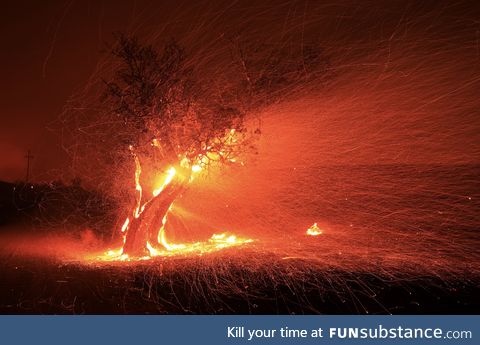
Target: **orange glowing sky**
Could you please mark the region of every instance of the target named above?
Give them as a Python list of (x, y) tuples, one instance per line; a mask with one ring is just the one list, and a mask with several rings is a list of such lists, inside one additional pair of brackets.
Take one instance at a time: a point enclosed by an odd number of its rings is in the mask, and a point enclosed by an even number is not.
[[(479, 42), (478, 25), (479, 11), (466, 2), (453, 5), (443, 2), (397, 2), (369, 1), (361, 6), (355, 1), (341, 0), (326, 4), (315, 4), (302, 1), (242, 1), (233, 3), (225, 1), (203, 1), (193, 5), (188, 1), (160, 5), (155, 1), (105, 1), (85, 2), (63, 1), (16, 1), (3, 4), (1, 13), (0, 94), (1, 123), (0, 128), (0, 180), (21, 180), (26, 172), (24, 155), (29, 147), (34, 153), (33, 176), (36, 180), (55, 178), (67, 159), (61, 148), (61, 138), (47, 129), (58, 117), (69, 97), (85, 85), (97, 66), (112, 32), (120, 30), (156, 39), (163, 35), (186, 37), (185, 41), (196, 43), (198, 36), (210, 41), (239, 28), (259, 38), (284, 30), (300, 30), (303, 36), (316, 38), (331, 55), (338, 80), (322, 99), (308, 100), (301, 112), (303, 117), (313, 119), (318, 137), (316, 147), (330, 163), (376, 163), (387, 160), (408, 163), (437, 162), (477, 162), (480, 138), (477, 94), (479, 89)], [(293, 125), (303, 125), (297, 114), (291, 113)], [(284, 141), (295, 135), (295, 130), (288, 130)]]

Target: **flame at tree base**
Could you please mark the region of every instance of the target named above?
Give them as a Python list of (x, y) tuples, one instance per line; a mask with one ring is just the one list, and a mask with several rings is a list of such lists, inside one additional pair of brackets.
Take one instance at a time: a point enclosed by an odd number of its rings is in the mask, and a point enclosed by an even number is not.
[(209, 241), (180, 244), (170, 244), (164, 249), (157, 249), (148, 243), (147, 246), (149, 254), (144, 256), (130, 256), (127, 254), (123, 254), (122, 248), (108, 251), (102, 255), (96, 257), (95, 260), (106, 261), (129, 261), (148, 260), (157, 257), (165, 257), (177, 255), (200, 254), (215, 252), (223, 249), (240, 246), (253, 242), (253, 239), (242, 238), (232, 234), (224, 233), (212, 235)]

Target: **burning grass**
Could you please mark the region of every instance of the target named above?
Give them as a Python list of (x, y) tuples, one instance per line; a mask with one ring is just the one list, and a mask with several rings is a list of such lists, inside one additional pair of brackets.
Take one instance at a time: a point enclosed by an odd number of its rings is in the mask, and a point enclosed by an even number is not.
[[(78, 240), (69, 240), (59, 237), (42, 237), (12, 238), (2, 240), (2, 296), (1, 311), (11, 313), (122, 313), (217, 314), (251, 313), (255, 314), (324, 313), (330, 314), (349, 313), (459, 313), (479, 313), (478, 291), (480, 280), (478, 254), (472, 252), (469, 260), (458, 255), (474, 248), (469, 243), (458, 238), (451, 238), (455, 245), (444, 243), (440, 248), (438, 238), (425, 236), (415, 245), (399, 241), (390, 241), (387, 236), (379, 236), (375, 241), (365, 240), (366, 233), (351, 234), (330, 228), (319, 236), (309, 236), (304, 232), (279, 239), (265, 238), (238, 246), (207, 252), (191, 251), (153, 257), (148, 260), (106, 261), (95, 256), (102, 248), (89, 242), (80, 245)], [(435, 253), (430, 249), (435, 245)]]

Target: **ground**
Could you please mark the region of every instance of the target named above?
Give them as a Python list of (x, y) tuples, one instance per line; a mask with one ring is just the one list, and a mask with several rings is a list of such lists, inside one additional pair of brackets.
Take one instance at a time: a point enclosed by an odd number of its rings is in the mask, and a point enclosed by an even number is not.
[(329, 268), (312, 268), (314, 264), (297, 259), (286, 260), (272, 254), (259, 253), (254, 247), (240, 252), (228, 249), (224, 252), (191, 257), (158, 258), (142, 262), (87, 263), (64, 262), (49, 258), (26, 258), (14, 254), (1, 256), (0, 313), (7, 314), (319, 314), (478, 314), (480, 310), (479, 291), (479, 277), (457, 276), (446, 279), (427, 274), (415, 276), (390, 275), (364, 271), (355, 272)]

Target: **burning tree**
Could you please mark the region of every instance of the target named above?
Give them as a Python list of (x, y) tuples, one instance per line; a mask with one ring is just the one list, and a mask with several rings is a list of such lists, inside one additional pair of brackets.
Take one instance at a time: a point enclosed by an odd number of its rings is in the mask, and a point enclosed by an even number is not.
[(124, 239), (123, 254), (134, 256), (148, 255), (162, 247), (168, 250), (173, 247), (166, 239), (165, 226), (171, 205), (185, 190), (196, 175), (216, 164), (224, 165), (242, 163), (242, 156), (255, 150), (255, 139), (261, 133), (257, 125), (249, 129), (246, 125), (246, 114), (290, 85), (310, 74), (310, 66), (319, 66), (320, 54), (310, 50), (302, 56), (302, 61), (292, 61), (282, 50), (271, 50), (269, 54), (258, 54), (258, 49), (248, 51), (236, 41), (231, 41), (232, 62), (240, 68), (235, 76), (224, 76), (222, 88), (214, 87), (219, 81), (218, 76), (208, 76), (198, 73), (187, 56), (185, 50), (173, 41), (166, 44), (160, 52), (150, 45), (142, 45), (136, 38), (120, 35), (112, 52), (118, 63), (110, 80), (105, 81), (106, 91), (103, 103), (118, 124), (115, 128), (115, 140), (121, 147), (117, 150), (121, 155), (130, 157), (135, 163), (135, 203), (122, 228)]

